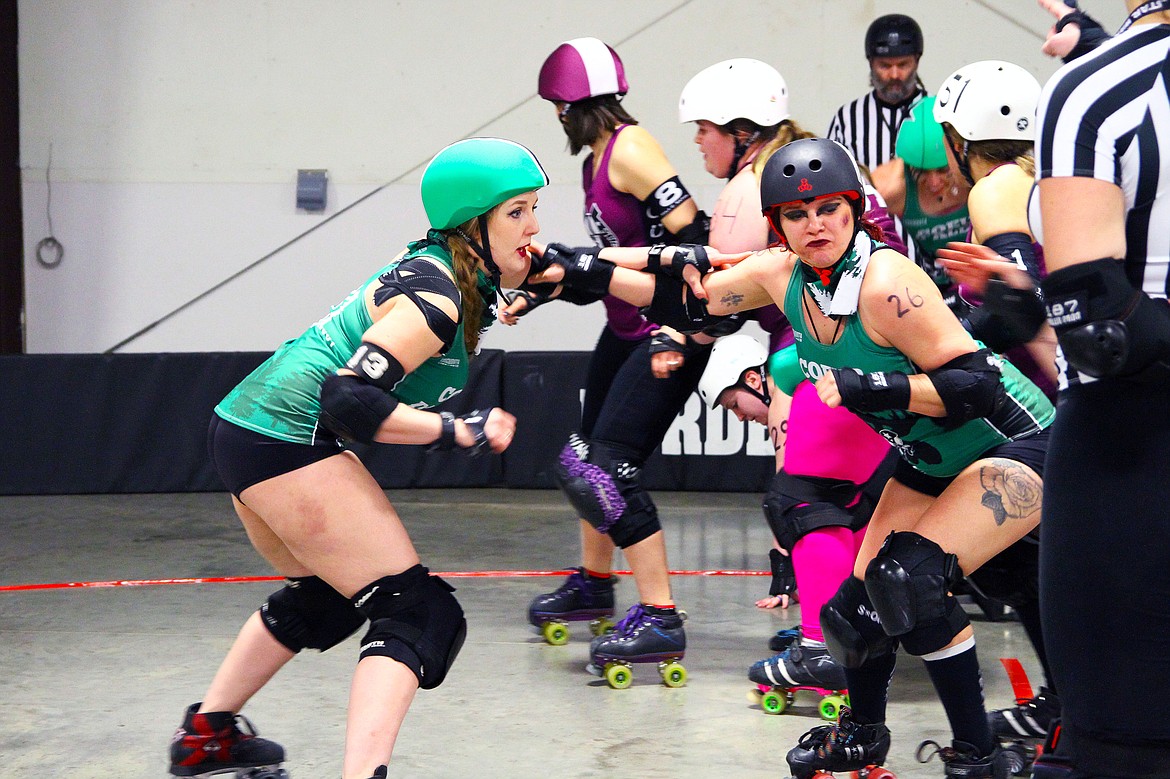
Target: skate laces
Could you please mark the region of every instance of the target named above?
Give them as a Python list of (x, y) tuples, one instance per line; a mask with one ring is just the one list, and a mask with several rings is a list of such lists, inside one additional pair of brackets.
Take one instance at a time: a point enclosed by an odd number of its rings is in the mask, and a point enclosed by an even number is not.
[(817, 755), (821, 757), (826, 757), (849, 746), (855, 745), (859, 741), (864, 726), (859, 725), (852, 720), (851, 711), (847, 706), (841, 706), (839, 713), (839, 718), (836, 724), (818, 726), (805, 733), (798, 742), (800, 747), (807, 749), (814, 749)]
[(242, 740), (256, 737), (259, 735), (258, 731), (250, 720), (242, 714), (235, 714), (233, 721), (229, 724), (229, 730), (234, 730)]
[(918, 763), (928, 763), (936, 754), (944, 764), (960, 761), (978, 761), (983, 759), (976, 754), (974, 750), (964, 750), (951, 746), (944, 746), (932, 740), (927, 740), (920, 743), (915, 754)]
[(556, 594), (562, 594), (574, 591), (585, 591), (588, 585), (585, 575), (581, 567), (573, 568), (567, 580), (557, 589)]
[(648, 614), (643, 604), (639, 602), (630, 608), (625, 617), (616, 624), (614, 628), (615, 634), (622, 636), (628, 636), (634, 633), (638, 627), (645, 623), (655, 619), (652, 615)]

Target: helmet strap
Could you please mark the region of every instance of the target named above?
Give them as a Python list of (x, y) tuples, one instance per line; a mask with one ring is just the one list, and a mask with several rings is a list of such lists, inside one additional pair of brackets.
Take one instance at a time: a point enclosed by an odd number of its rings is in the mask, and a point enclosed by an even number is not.
[(747, 152), (759, 137), (760, 131), (756, 131), (746, 138), (741, 138), (737, 135), (733, 135), (734, 143), (734, 147), (733, 158), (730, 164), (726, 177), (727, 180), (731, 180), (740, 171), (740, 163)]
[(498, 266), (492, 258), (486, 213), (478, 216), (478, 224), (482, 239), (482, 245), (478, 243), (462, 230), (457, 228), (457, 234), (466, 241), (472, 250), (483, 262), (488, 271), (494, 287), (499, 290), (501, 280), (501, 272)]
[(971, 172), (969, 154), (969, 142), (964, 139), (963, 143), (961, 148), (956, 145), (950, 135), (944, 133), (944, 137), (955, 159), (960, 172), (968, 183), (969, 186), (974, 186), (975, 183)]
[(745, 390), (757, 398), (766, 406), (770, 406), (770, 394), (763, 366), (748, 370), (755, 370), (760, 377), (761, 381), (761, 390), (757, 390), (748, 385), (742, 375), (740, 381), (736, 386)]

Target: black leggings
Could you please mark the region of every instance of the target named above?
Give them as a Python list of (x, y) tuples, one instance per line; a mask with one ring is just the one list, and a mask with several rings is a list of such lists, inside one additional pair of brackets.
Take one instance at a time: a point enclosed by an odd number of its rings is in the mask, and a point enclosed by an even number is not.
[(632, 342), (618, 339), (607, 326), (603, 331), (591, 359), (582, 414), (581, 434), (587, 439), (607, 443), (639, 462), (644, 462), (659, 445), (673, 421), (695, 389), (708, 361), (710, 349), (705, 348), (688, 356), (682, 368), (673, 372), (669, 378), (659, 379), (652, 374), (648, 338)]
[(1045, 473), (1040, 558), (1041, 605), (1045, 641), (1062, 700), (1065, 743), (1060, 751), (1073, 750), (1079, 770), (1095, 776), (1170, 777), (1170, 709), (1160, 700), (1170, 688), (1170, 390), (1118, 381), (1102, 381), (1070, 388), (1063, 395), (1053, 427)]

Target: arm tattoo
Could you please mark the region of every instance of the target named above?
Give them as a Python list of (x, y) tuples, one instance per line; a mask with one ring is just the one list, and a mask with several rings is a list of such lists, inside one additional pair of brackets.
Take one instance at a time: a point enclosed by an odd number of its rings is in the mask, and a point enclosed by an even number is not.
[(1042, 485), (1038, 477), (1028, 468), (1013, 460), (995, 459), (991, 464), (980, 467), (980, 477), (984, 492), (980, 503), (991, 511), (997, 526), (1001, 526), (1009, 519), (1024, 519), (1040, 509)]
[(744, 295), (733, 291), (729, 291), (722, 296), (720, 303), (724, 306), (730, 309), (736, 309), (744, 302)]

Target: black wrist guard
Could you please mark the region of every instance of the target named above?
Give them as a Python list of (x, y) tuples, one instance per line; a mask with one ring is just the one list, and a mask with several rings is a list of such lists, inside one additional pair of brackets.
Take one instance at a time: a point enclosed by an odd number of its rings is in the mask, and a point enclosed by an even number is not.
[(1063, 62), (1068, 63), (1093, 50), (1111, 37), (1097, 21), (1080, 9), (1076, 9), (1056, 22), (1055, 27), (1056, 32), (1060, 32), (1069, 24), (1077, 24), (1081, 31), (1079, 40), (1075, 48), (1062, 58)]
[(526, 281), (514, 290), (502, 292), (503, 297), (509, 305), (519, 298), (525, 299), (526, 306), (515, 315), (521, 317), (553, 299), (557, 284), (553, 282), (531, 283)]
[(1081, 263), (1054, 271), (1042, 283), (1049, 323), (1053, 326), (1065, 357), (1075, 369), (1095, 378), (1116, 376), (1152, 381), (1166, 381), (1170, 366), (1170, 307), (1164, 299), (1155, 300), (1134, 287), (1126, 276), (1123, 262), (1111, 257), (1085, 263)]
[(846, 368), (832, 368), (843, 406), (852, 411), (877, 411), (908, 408), (911, 395), (909, 377), (905, 374), (897, 371), (863, 373), (856, 369)]
[(692, 338), (684, 332), (684, 343), (680, 343), (667, 333), (663, 332), (658, 332), (651, 337), (648, 353), (652, 355), (665, 352), (675, 352), (685, 357), (693, 353), (696, 345)]
[(770, 565), (772, 576), (769, 592), (770, 596), (789, 595), (796, 591), (796, 579), (793, 565), (790, 556), (784, 555), (777, 549), (773, 548), (769, 551)]
[(648, 252), (645, 271), (657, 275), (661, 270), (662, 263), (661, 260), (661, 255), (668, 245), (659, 243), (653, 245), (649, 248)]
[(455, 416), (450, 412), (442, 410), (439, 414), (441, 421), (441, 428), (439, 437), (432, 444), (430, 449), (440, 451), (448, 451), (456, 447)]
[(472, 456), (476, 456), (489, 448), (489, 444), (485, 430), (486, 422), (492, 408), (481, 410), (474, 410), (461, 415), (457, 418), (463, 421), (473, 435), (473, 443), (469, 446), (462, 449)]
[(557, 243), (552, 243), (545, 248), (544, 259), (547, 263), (559, 265), (564, 271), (564, 285), (589, 294), (603, 296), (608, 294), (609, 286), (615, 267), (612, 263), (600, 259), (597, 254), (599, 250), (595, 247), (581, 248), (573, 248)]
[(709, 260), (704, 246), (697, 244), (681, 244), (674, 248), (673, 254), (670, 264), (662, 267), (662, 272), (675, 278), (682, 279), (684, 270), (688, 266), (693, 266), (699, 271), (700, 275), (704, 275), (710, 271), (712, 266)]

